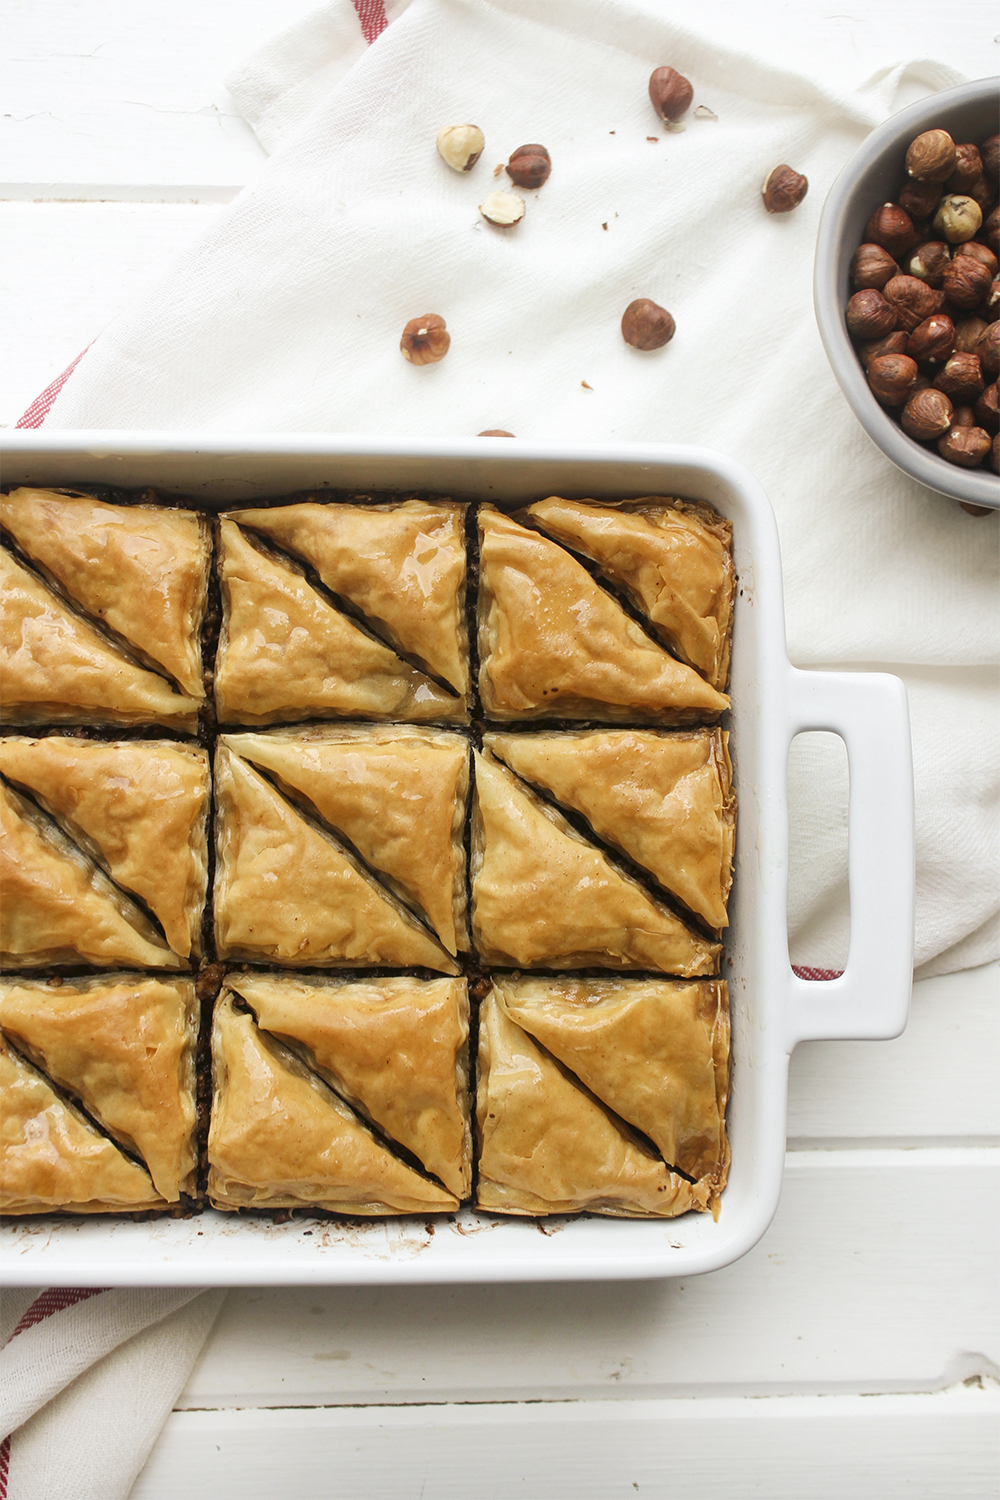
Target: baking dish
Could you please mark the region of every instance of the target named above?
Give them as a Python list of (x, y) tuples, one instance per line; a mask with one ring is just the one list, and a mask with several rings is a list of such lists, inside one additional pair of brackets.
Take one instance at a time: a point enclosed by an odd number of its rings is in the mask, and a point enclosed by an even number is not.
[[(892, 1037), (905, 1026), (912, 971), (914, 855), (912, 768), (905, 692), (899, 680), (885, 675), (798, 671), (786, 659), (780, 556), (774, 517), (761, 486), (736, 462), (704, 449), (672, 445), (573, 446), (502, 439), (380, 439), (304, 434), (209, 435), (41, 430), (7, 433), (3, 448), (5, 484), (146, 486), (194, 495), (211, 507), (304, 489), (423, 490), (510, 505), (554, 493), (570, 497), (673, 495), (708, 501), (732, 521), (738, 581), (732, 665), (730, 731), (739, 808), (735, 877), (724, 975), (730, 983), (734, 1059), (729, 1121), (733, 1162), (718, 1221), (701, 1214), (668, 1221), (604, 1219), (505, 1220), (473, 1212), (425, 1226), (420, 1220), (270, 1222), (208, 1212), (184, 1220), (22, 1220), (4, 1225), (0, 1239), (10, 1284), (186, 1285), (343, 1284), (634, 1278), (688, 1275), (721, 1267), (745, 1254), (763, 1234), (777, 1207), (784, 1159), (788, 1058), (798, 1041), (815, 1039)], [(789, 968), (786, 929), (787, 847), (786, 760), (793, 735), (811, 729), (834, 731), (846, 742), (850, 768), (849, 859), (852, 923), (849, 963), (842, 977), (825, 983), (800, 979)]]

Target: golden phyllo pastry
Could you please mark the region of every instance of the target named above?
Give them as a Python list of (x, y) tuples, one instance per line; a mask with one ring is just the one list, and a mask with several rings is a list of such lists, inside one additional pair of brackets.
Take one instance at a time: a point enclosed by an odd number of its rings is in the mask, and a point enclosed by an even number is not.
[(721, 980), (569, 979), (495, 977), (494, 991), (507, 1017), (529, 1033), (608, 1107), (650, 1139), (668, 1164), (717, 1192), (724, 1185), (729, 1156), (724, 1114), (728, 1097), (730, 1037), (727, 984)]
[(22, 1215), (60, 1210), (76, 1213), (123, 1212), (165, 1207), (148, 1174), (94, 1127), (80, 1111), (60, 1098), (49, 1083), (0, 1037), (0, 1213)]
[(219, 957), (300, 966), (425, 966), (446, 973), (458, 973), (454, 960), (421, 923), (387, 890), (380, 888), (348, 850), (288, 801), (262, 774), (232, 750), (224, 736), (217, 747), (215, 772), (217, 857), (214, 897), (216, 945)]
[(120, 741), (111, 743), (53, 736), (37, 739), (13, 737), (0, 738), (0, 774), (33, 796), (73, 840), (84, 847), (119, 887), (139, 898), (159, 922), (170, 948), (182, 958), (201, 954), (201, 919), (207, 887), (207, 818), (209, 794), (208, 752), (198, 747), (162, 741)]
[(196, 729), (200, 699), (178, 693), (165, 678), (141, 667), (4, 548), (0, 552), (0, 703), (5, 725), (54, 723), (134, 725), (161, 724), (189, 731)]
[(5, 967), (20, 969), (57, 964), (178, 969), (185, 967), (185, 961), (172, 951), (143, 911), (107, 879), (102, 870), (33, 803), (0, 782), (0, 922), (0, 961)]
[(465, 698), (469, 691), (469, 650), (464, 610), (466, 565), (463, 505), (411, 499), (398, 504), (303, 503), (234, 512), (227, 518), (270, 538), (275, 545), (308, 563), (328, 590), (357, 609), (368, 625), (397, 651)]
[(488, 753), (476, 756), (472, 846), (472, 927), (477, 951), (489, 962), (518, 967), (578, 969), (591, 966), (629, 970), (653, 970), (687, 976), (717, 973), (720, 947), (697, 934), (634, 880), (616, 868), (602, 851), (581, 837), (559, 812), (543, 802)]
[(221, 521), (219, 550), (223, 616), (215, 673), (215, 704), (220, 723), (254, 725), (315, 718), (350, 717), (381, 720), (460, 721), (469, 716), (465, 700), (446, 690), (329, 602), (292, 562), (266, 550), (232, 521)]
[(0, 498), (0, 520), (28, 557), (86, 613), (120, 638), (142, 661), (170, 677), (183, 692), (196, 699), (204, 698), (200, 635), (206, 605), (211, 548), (207, 520), (193, 511), (146, 505), (112, 505), (85, 494), (22, 488)]
[(596, 834), (654, 876), (661, 888), (677, 897), (710, 927), (718, 931), (727, 925), (727, 899), (731, 883), (735, 825), (735, 808), (726, 733), (716, 728), (668, 733), (624, 729), (532, 734), (485, 735), (484, 744), (522, 779), (550, 794), (559, 804), (583, 816)]
[(479, 1165), (476, 1207), (496, 1212), (525, 1215), (564, 1214), (584, 1210), (621, 1217), (669, 1217), (708, 1206), (709, 1190), (704, 1184), (692, 1184), (671, 1170), (619, 1120), (582, 1088), (507, 1015), (492, 992), (481, 1005), (479, 1037), (479, 1076), (476, 1113), (479, 1142)]
[(479, 612), (480, 693), (486, 715), (503, 721), (552, 717), (637, 722), (684, 723), (716, 717), (728, 707), (728, 700), (692, 669), (658, 646), (565, 548), (487, 506), (480, 513), (481, 550)]
[(195, 1190), (196, 1156), (195, 1052), (199, 1012), (193, 981), (118, 974), (87, 980), (65, 980), (56, 988), (43, 981), (10, 981), (0, 984), (0, 1027), (26, 1057), (60, 1088), (70, 1094), (129, 1154), (144, 1161), (159, 1195), (170, 1203)]
[(696, 669), (717, 689), (724, 689), (728, 680), (735, 581), (731, 525), (708, 505), (660, 497), (648, 497), (627, 502), (574, 501), (551, 497), (529, 506), (525, 512), (546, 534), (596, 563), (603, 576), (620, 589), (649, 620), (657, 636), (684, 661)]
[(216, 1006), (212, 1033), (213, 1105), (208, 1144), (209, 1172), (208, 1189), (212, 1204), (222, 1209), (315, 1207), (363, 1216), (454, 1211), (458, 1199), (393, 1155), (347, 1105), (293, 1053), (257, 1028), (251, 1016), (235, 1010), (231, 994), (225, 991)]
[(457, 1198), (468, 1197), (471, 1181), (471, 1139), (469, 1097), (469, 1009), (467, 983), (459, 979), (422, 980), (408, 977), (387, 977), (356, 981), (255, 973), (230, 976), (228, 983), (250, 1006), (260, 1027), (282, 1040), (356, 1110), (393, 1142), (405, 1148)]
[(467, 945), (464, 831), (469, 777), (468, 741), (455, 733), (413, 726), (326, 726), (301, 730), (225, 735), (224, 744), (275, 780), (281, 791), (342, 836), (387, 887), (426, 920), (452, 955)]

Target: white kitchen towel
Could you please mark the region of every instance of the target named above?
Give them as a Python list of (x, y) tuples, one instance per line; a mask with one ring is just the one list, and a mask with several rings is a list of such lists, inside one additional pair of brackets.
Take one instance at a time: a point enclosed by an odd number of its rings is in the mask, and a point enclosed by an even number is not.
[[(828, 189), (869, 129), (907, 101), (985, 71), (996, 27), (989, 6), (974, 0), (945, 38), (926, 7), (911, 7), (906, 28), (872, 18), (863, 59), (836, 34), (836, 16), (810, 38), (789, 19), (789, 41), (775, 57), (757, 56), (751, 15), (723, 31), (712, 7), (681, 7), (648, 0), (411, 0), (383, 31), (380, 0), (336, 0), (249, 62), (232, 87), (271, 155), (257, 176), (171, 274), (98, 337), (56, 395), (45, 425), (459, 435), (500, 427), (528, 439), (693, 441), (736, 456), (762, 480), (776, 510), (783, 552), (790, 656), (800, 666), (896, 671), (911, 692), (918, 794), (917, 961), (923, 974), (979, 963), (998, 953), (998, 515), (976, 519), (900, 475), (871, 445), (843, 402), (815, 332), (810, 284), (817, 220)], [(799, 742), (790, 766), (796, 869), (790, 901), (791, 954), (796, 964), (839, 969), (847, 954), (844, 830), (836, 756), (825, 739)], [(506, 179), (493, 170), (530, 140), (549, 148), (553, 171), (513, 230), (494, 229), (479, 216), (478, 203)], [(667, 348), (643, 354), (623, 344), (618, 325), (626, 304), (647, 295), (673, 312), (678, 332)], [(692, 80), (695, 102), (682, 131), (666, 130), (649, 106), (648, 73), (668, 62)], [(399, 337), (406, 320), (430, 311), (446, 317), (453, 345), (442, 363), (416, 368), (399, 357)], [(434, 151), (439, 128), (470, 120), (484, 129), (487, 149), (469, 174), (451, 172)], [(808, 176), (810, 193), (794, 213), (771, 217), (761, 207), (760, 182), (782, 160)]]
[(54, 1288), (5, 1291), (0, 1313), (0, 1500), (126, 1500), (213, 1324), (226, 1293), (219, 1290)]

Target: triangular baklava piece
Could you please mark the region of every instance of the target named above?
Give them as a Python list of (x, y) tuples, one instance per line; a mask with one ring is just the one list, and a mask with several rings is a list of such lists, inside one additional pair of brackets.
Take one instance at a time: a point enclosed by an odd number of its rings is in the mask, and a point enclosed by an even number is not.
[(593, 831), (655, 876), (657, 881), (716, 931), (726, 926), (735, 832), (735, 808), (726, 733), (707, 729), (666, 733), (632, 730), (575, 731), (566, 733), (487, 735), (483, 743), (519, 776), (586, 818)]
[(622, 504), (549, 498), (529, 506), (526, 512), (545, 533), (596, 563), (604, 577), (621, 588), (650, 621), (658, 635), (679, 657), (700, 672), (715, 688), (724, 689), (728, 678), (735, 579), (731, 525), (706, 504), (651, 496)]
[(216, 751), (217, 855), (214, 905), (218, 957), (307, 966), (379, 965), (384, 966), (424, 966), (451, 974), (459, 972), (451, 957), (396, 898), (379, 888), (336, 841), (298, 812), (249, 764), (231, 752), (223, 740)]
[(166, 1206), (145, 1171), (128, 1158), (73, 1107), (62, 1100), (42, 1076), (14, 1052), (0, 1036), (0, 1213), (15, 1215), (67, 1211), (76, 1213), (125, 1212)]
[(408, 1150), (458, 1198), (468, 1197), (471, 1181), (471, 1134), (469, 1116), (469, 1011), (467, 983), (459, 979), (422, 980), (396, 976), (357, 981), (263, 974), (231, 975), (228, 984), (250, 1005), (260, 1026), (293, 1048), (332, 1088), (394, 1141)]
[(2, 602), (0, 696), (5, 724), (57, 723), (134, 725), (161, 724), (193, 731), (197, 726), (199, 700), (177, 693), (164, 678), (137, 665), (4, 549), (0, 549), (0, 598)]
[(494, 979), (494, 991), (508, 1018), (527, 1031), (589, 1088), (600, 1100), (653, 1141), (669, 1165), (719, 1191), (724, 1184), (729, 1155), (725, 1126), (725, 1112), (729, 1086), (729, 1018), (727, 985), (721, 980), (680, 981), (627, 979), (507, 978)]
[(159, 921), (170, 947), (182, 957), (200, 954), (201, 918), (207, 886), (207, 823), (209, 772), (207, 752), (199, 747), (161, 741), (103, 742), (54, 736), (37, 739), (10, 737), (0, 740), (0, 773), (34, 795), (71, 836), (99, 861), (118, 885), (141, 899)]
[(492, 993), (483, 1003), (480, 1012), (477, 1123), (480, 1150), (476, 1207), (496, 1212), (531, 1215), (574, 1213), (583, 1210), (616, 1216), (669, 1217), (708, 1206), (708, 1187), (691, 1183), (668, 1168), (621, 1123), (573, 1081), (504, 1012)]
[(467, 945), (464, 826), (469, 774), (469, 743), (457, 734), (411, 726), (332, 726), (301, 730), (223, 736), (229, 748), (276, 778), (283, 792), (305, 803), (348, 842), (399, 898), (417, 906), (452, 955)]
[(505, 720), (551, 717), (682, 723), (719, 716), (729, 701), (692, 669), (657, 646), (565, 548), (494, 509), (480, 511), (481, 546), (479, 616), (480, 690), (486, 715)]
[(117, 635), (150, 664), (166, 672), (191, 697), (204, 698), (200, 637), (206, 604), (211, 549), (207, 521), (193, 511), (145, 505), (112, 505), (85, 494), (21, 488), (0, 499), (0, 519), (31, 561), (52, 577), (83, 610)]
[(199, 1012), (193, 980), (158, 980), (125, 973), (87, 980), (66, 980), (56, 988), (40, 980), (0, 983), (0, 1026), (33, 1063), (60, 1087), (70, 1093), (126, 1150), (144, 1160), (159, 1194), (170, 1203), (194, 1191), (197, 1159), (195, 1140), (195, 1054)]
[(717, 973), (720, 946), (698, 936), (633, 880), (616, 869), (601, 850), (584, 840), (558, 812), (544, 804), (492, 757), (477, 755), (472, 847), (472, 926), (476, 949), (486, 961), (519, 967), (649, 969), (686, 976)]
[(16, 969), (62, 964), (176, 969), (186, 967), (182, 959), (169, 949), (144, 913), (108, 880), (101, 870), (27, 799), (0, 783), (0, 882), (4, 898), (0, 908), (0, 963)]
[(452, 1211), (459, 1206), (456, 1197), (397, 1159), (338, 1097), (291, 1052), (258, 1030), (249, 1014), (239, 1014), (225, 991), (216, 1006), (212, 1040), (214, 1097), (208, 1144), (210, 1199), (217, 1208), (313, 1206), (345, 1214), (369, 1216)]
[(393, 646), (464, 697), (469, 692), (469, 651), (464, 609), (466, 560), (464, 529), (465, 507), (459, 504), (411, 499), (391, 506), (308, 502), (231, 513), (229, 519), (269, 537), (276, 545), (310, 563), (326, 587), (356, 607), (367, 622)]
[(265, 552), (230, 520), (220, 524), (220, 567), (223, 603), (223, 619), (215, 672), (216, 707), (220, 723), (253, 725), (308, 718), (348, 717), (426, 721), (466, 719), (466, 702), (446, 691), (326, 601), (291, 563)]

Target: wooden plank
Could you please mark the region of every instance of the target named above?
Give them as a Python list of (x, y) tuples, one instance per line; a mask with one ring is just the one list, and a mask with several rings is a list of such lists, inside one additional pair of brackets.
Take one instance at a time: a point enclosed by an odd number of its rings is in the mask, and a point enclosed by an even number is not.
[(996, 1428), (1000, 1399), (997, 1389), (962, 1388), (933, 1395), (865, 1397), (594, 1402), (565, 1404), (175, 1413), (168, 1421), (131, 1493), (131, 1500), (186, 1500), (191, 1494), (246, 1500), (284, 1494), (307, 1500), (465, 1500), (471, 1491), (483, 1500), (522, 1496), (529, 1500), (635, 1500), (636, 1494), (681, 1500), (727, 1500), (758, 1495), (773, 1500), (876, 1500), (904, 1494), (914, 1500), (981, 1500), (995, 1492)]
[(937, 1151), (803, 1152), (790, 1155), (781, 1205), (769, 1234), (742, 1261), (721, 1271), (684, 1281), (551, 1285), (251, 1290), (233, 1291), (178, 1403), (179, 1408), (442, 1401), (553, 1400), (705, 1393), (801, 1393), (927, 1390), (995, 1370), (999, 1360), (996, 1271), (998, 1152), (950, 1149)]

